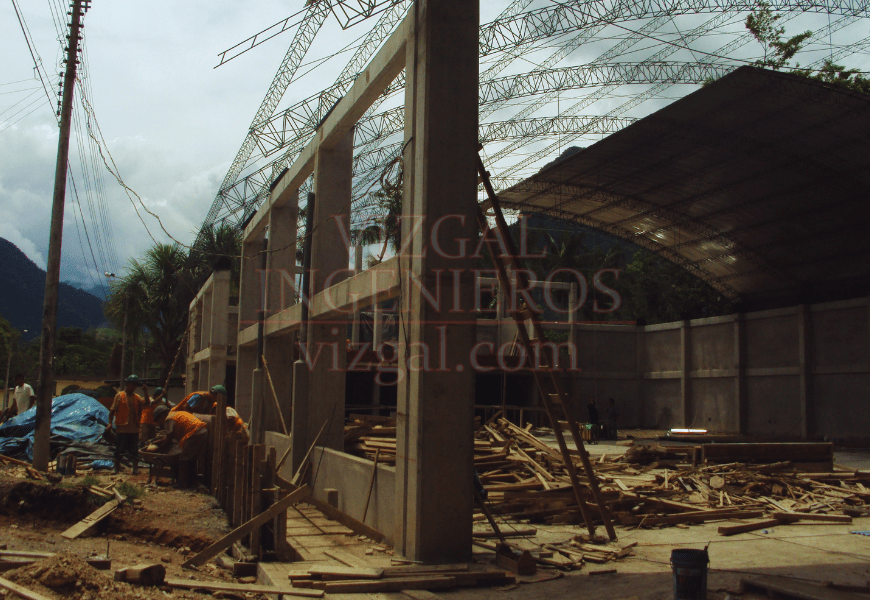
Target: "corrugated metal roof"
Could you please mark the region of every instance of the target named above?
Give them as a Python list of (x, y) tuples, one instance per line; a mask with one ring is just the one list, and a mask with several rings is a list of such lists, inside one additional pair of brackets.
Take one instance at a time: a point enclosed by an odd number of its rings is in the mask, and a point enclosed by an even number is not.
[(870, 294), (870, 97), (798, 76), (744, 67), (498, 194), (505, 207), (569, 218), (639, 244), (687, 268), (732, 299), (752, 309)]

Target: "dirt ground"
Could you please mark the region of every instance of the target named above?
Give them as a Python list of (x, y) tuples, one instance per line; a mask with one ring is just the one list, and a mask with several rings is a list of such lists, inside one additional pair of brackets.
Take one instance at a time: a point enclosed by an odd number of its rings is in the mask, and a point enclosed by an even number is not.
[[(52, 598), (72, 598), (76, 600), (128, 598), (203, 598), (209, 595), (190, 591), (143, 587), (113, 581), (114, 570), (142, 563), (160, 563), (166, 567), (168, 577), (191, 579), (235, 581), (230, 573), (209, 564), (196, 571), (182, 570), (180, 565), (188, 554), (199, 551), (229, 531), (224, 514), (202, 487), (199, 491), (180, 491), (164, 485), (146, 485), (147, 475), (97, 475), (97, 479), (67, 478), (57, 484), (33, 481), (0, 472), (0, 547), (6, 550), (51, 552), (59, 555), (0, 575)], [(80, 486), (84, 482), (104, 487), (124, 481), (133, 484), (143, 491), (142, 497), (130, 501), (86, 534), (72, 541), (61, 537), (61, 533), (105, 502)], [(108, 556), (112, 561), (111, 571), (98, 571), (86, 563), (84, 559)]]

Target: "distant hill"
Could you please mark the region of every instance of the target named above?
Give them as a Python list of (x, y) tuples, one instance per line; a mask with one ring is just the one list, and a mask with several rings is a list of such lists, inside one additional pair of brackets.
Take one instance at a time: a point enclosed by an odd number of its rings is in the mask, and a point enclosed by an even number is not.
[[(45, 280), (46, 273), (35, 264), (16, 246), (7, 240), (0, 237), (0, 314), (10, 322), (14, 328), (28, 330), (23, 339), (31, 339), (37, 336), (41, 328)], [(96, 296), (65, 283), (61, 283), (59, 291), (58, 327), (71, 326), (85, 328), (98, 327), (106, 322), (102, 308), (102, 301)]]

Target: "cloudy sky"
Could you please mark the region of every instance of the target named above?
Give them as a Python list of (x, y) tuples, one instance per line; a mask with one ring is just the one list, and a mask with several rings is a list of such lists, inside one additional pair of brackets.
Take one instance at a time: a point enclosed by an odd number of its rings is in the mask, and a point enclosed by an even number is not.
[[(303, 0), (262, 0), (254, 4), (221, 0), (135, 3), (95, 0), (85, 19), (85, 85), (104, 139), (124, 181), (161, 220), (171, 237), (189, 244), (207, 212), (294, 34), (286, 33), (215, 70), (218, 53), (303, 8)], [(0, 236), (10, 240), (42, 268), (45, 264), (58, 132), (56, 118), (36, 77), (30, 53), (12, 2), (0, 3), (0, 169)], [(123, 272), (124, 266), (154, 242), (170, 240), (155, 220), (140, 209), (144, 225), (128, 196), (102, 165), (98, 154), (91, 152), (80, 107), (79, 127), (73, 137), (70, 155), (80, 206), (72, 189), (67, 190), (62, 267), (62, 279), (88, 289), (103, 285), (102, 271)], [(51, 90), (56, 90), (62, 49), (58, 41), (59, 15), (68, 9), (63, 0), (17, 1), (37, 53), (49, 75)], [(350, 54), (345, 54), (313, 70), (289, 87), (281, 106), (285, 106), (331, 84)], [(305, 61), (327, 55), (364, 33), (366, 24), (342, 32), (332, 18), (318, 36)], [(562, 65), (579, 63), (594, 56), (624, 30), (600, 36)], [(483, 0), (481, 21), (488, 22), (509, 4), (508, 0)], [(652, 40), (626, 60), (639, 60), (661, 41)], [(663, 93), (641, 110), (646, 113), (671, 100)], [(529, 58), (511, 67), (508, 71), (529, 70), (538, 58)], [(859, 39), (869, 32), (864, 24), (841, 41)], [(726, 39), (703, 40), (698, 47), (718, 48)], [(742, 32), (741, 16), (731, 20), (731, 31)], [(553, 48), (537, 48), (535, 57), (545, 57)], [(688, 16), (684, 28), (699, 22), (699, 16)], [(789, 25), (789, 33), (807, 28), (798, 23)], [(692, 90), (682, 89), (670, 95), (676, 97)], [(816, 23), (826, 23), (826, 17), (816, 17)], [(536, 0), (532, 7), (549, 3)], [(625, 100), (610, 98), (611, 105)], [(82, 163), (90, 174), (82, 175)]]

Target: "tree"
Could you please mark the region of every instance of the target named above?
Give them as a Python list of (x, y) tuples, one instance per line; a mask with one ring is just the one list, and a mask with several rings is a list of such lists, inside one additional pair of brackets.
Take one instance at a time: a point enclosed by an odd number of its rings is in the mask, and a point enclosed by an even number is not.
[(867, 94), (870, 94), (870, 78), (864, 77), (861, 71), (857, 69), (848, 69), (844, 66), (835, 64), (829, 59), (825, 59), (822, 68), (815, 73), (810, 69), (806, 69), (796, 68), (793, 72), (800, 75), (826, 83), (843, 87)]
[(112, 284), (105, 310), (106, 314), (116, 326), (123, 323), (126, 304), (128, 324), (141, 324), (151, 335), (161, 362), (161, 381), (166, 379), (187, 328), (188, 307), (198, 290), (191, 272), (187, 268), (187, 253), (177, 244), (158, 244), (146, 251), (143, 261), (131, 260), (126, 276)]
[(230, 269), (233, 290), (237, 295), (240, 278), (241, 264), (242, 231), (237, 227), (228, 223), (206, 225), (197, 238), (197, 242), (190, 250), (187, 270), (190, 271), (192, 285), (198, 290), (206, 281), (214, 269)]
[(621, 287), (625, 311), (636, 319), (652, 324), (687, 319), (702, 318), (728, 314), (734, 310), (731, 302), (710, 286), (681, 267), (648, 251), (640, 249), (635, 252), (631, 262), (627, 265)]
[(762, 45), (764, 50), (764, 57), (754, 63), (758, 66), (778, 70), (783, 69), (801, 48), (806, 40), (813, 34), (810, 30), (784, 40), (785, 28), (781, 26), (776, 28), (776, 24), (783, 15), (777, 15), (772, 12), (768, 3), (762, 0), (758, 4), (758, 9), (750, 14), (745, 21), (745, 26)]

